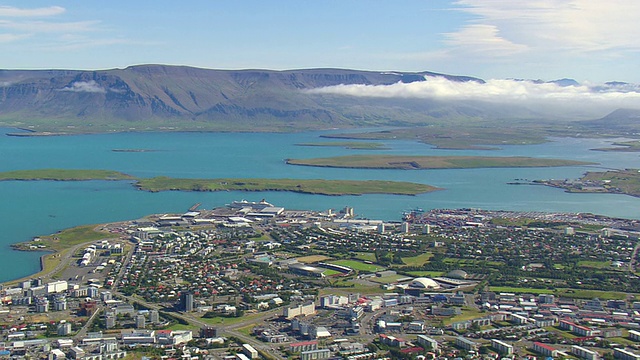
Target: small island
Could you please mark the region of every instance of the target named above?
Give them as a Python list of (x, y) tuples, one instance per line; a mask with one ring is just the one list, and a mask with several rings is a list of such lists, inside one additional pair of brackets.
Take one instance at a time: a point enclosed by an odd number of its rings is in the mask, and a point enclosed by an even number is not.
[(315, 142), (313, 143), (300, 143), (295, 145), (298, 146), (321, 147), (339, 147), (348, 149), (359, 150), (385, 150), (390, 148), (385, 146), (381, 143), (367, 142)]
[(25, 170), (5, 172), (0, 172), (0, 181), (34, 181), (38, 180), (59, 181), (116, 180), (133, 180), (133, 185), (141, 190), (152, 192), (169, 191), (285, 191), (310, 194), (327, 195), (335, 196), (340, 195), (358, 195), (380, 193), (402, 195), (414, 195), (439, 190), (439, 188), (424, 184), (394, 181), (372, 180), (336, 180), (314, 179), (237, 179), (233, 178), (215, 179), (184, 179), (165, 177), (139, 178), (116, 171), (106, 170), (50, 169), (41, 169), (39, 170)]
[(78, 169), (38, 169), (34, 170), (18, 170), (14, 171), (0, 172), (0, 181), (35, 181), (39, 180), (60, 181), (75, 181), (98, 180), (107, 180), (111, 181), (120, 180), (135, 180), (135, 177), (121, 172), (110, 170)]
[(583, 193), (609, 193), (629, 195), (636, 197), (640, 197), (640, 170), (636, 169), (624, 169), (626, 170), (598, 172), (587, 172), (581, 179), (568, 179), (558, 180), (554, 179), (548, 180), (537, 180), (532, 183), (536, 184), (540, 184), (564, 189), (568, 192)]
[(640, 140), (632, 140), (634, 141), (615, 142), (611, 144), (618, 147), (606, 148), (597, 148), (592, 150), (596, 151), (615, 152), (640, 152)]
[(112, 152), (121, 152), (134, 153), (153, 152), (157, 151), (158, 150), (146, 149), (112, 149)]
[(305, 159), (287, 159), (287, 164), (307, 166), (368, 169), (397, 169), (410, 170), (433, 169), (462, 169), (508, 167), (546, 167), (569, 166), (592, 165), (591, 163), (569, 160), (525, 157), (495, 157), (473, 156), (406, 156), (384, 155), (353, 155), (336, 157)]

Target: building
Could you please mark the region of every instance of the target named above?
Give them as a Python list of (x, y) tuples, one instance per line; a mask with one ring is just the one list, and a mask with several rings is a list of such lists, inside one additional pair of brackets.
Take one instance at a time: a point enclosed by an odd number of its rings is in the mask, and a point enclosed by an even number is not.
[(417, 343), (424, 348), (430, 350), (438, 350), (438, 343), (436, 340), (425, 335), (418, 335), (417, 339)]
[(150, 322), (156, 324), (154, 323), (159, 323), (159, 312), (156, 310), (151, 310), (149, 314), (149, 320)]
[(294, 273), (304, 276), (315, 277), (324, 277), (323, 272), (326, 270), (300, 263), (296, 263), (288, 266), (289, 270)]
[(394, 347), (402, 347), (406, 346), (406, 342), (404, 339), (388, 335), (382, 334), (380, 334), (379, 337), (380, 342), (383, 344)]
[(479, 347), (478, 343), (475, 342), (465, 338), (461, 336), (455, 338), (455, 346), (467, 351), (477, 351)]
[(116, 317), (112, 314), (107, 314), (105, 318), (105, 325), (106, 329), (111, 329), (115, 327), (116, 325)]
[(194, 299), (194, 294), (190, 292), (186, 292), (181, 294), (180, 301), (180, 309), (186, 312), (190, 312), (193, 311)]
[(301, 315), (303, 316), (312, 315), (316, 313), (315, 309), (315, 305), (312, 301), (311, 303), (303, 305), (299, 305), (295, 307), (288, 308), (284, 308), (283, 313), (284, 317), (289, 320)]
[(259, 357), (258, 351), (249, 344), (243, 344), (242, 347), (242, 351), (248, 358), (253, 359), (258, 359)]
[(50, 294), (62, 292), (66, 291), (68, 289), (68, 285), (66, 281), (54, 281), (56, 282), (47, 283), (46, 286), (47, 291), (46, 289), (47, 294)]
[(534, 351), (548, 357), (556, 357), (558, 354), (558, 350), (546, 344), (538, 342), (534, 342), (533, 345), (533, 351)]
[(318, 341), (313, 340), (315, 341), (309, 341), (293, 343), (289, 344), (289, 351), (293, 353), (301, 352), (306, 351), (317, 350), (318, 348)]
[(219, 332), (217, 328), (208, 326), (200, 329), (200, 337), (207, 338), (215, 338), (219, 336)]
[(629, 330), (628, 333), (629, 339), (633, 340), (634, 341), (640, 341), (640, 332), (633, 330)]
[(70, 334), (72, 330), (72, 326), (71, 323), (67, 322), (63, 323), (62, 323), (57, 326), (57, 335), (61, 336), (65, 336)]
[(591, 360), (599, 360), (600, 358), (599, 354), (597, 352), (575, 345), (573, 345), (571, 349), (571, 353), (577, 357), (582, 359)]
[(38, 298), (36, 301), (35, 311), (38, 313), (43, 313), (48, 312), (49, 307), (49, 303), (48, 299), (44, 298)]
[(555, 301), (555, 296), (552, 294), (540, 294), (538, 297), (538, 302), (541, 304), (553, 304)]
[(568, 330), (579, 336), (583, 337), (596, 336), (598, 333), (598, 331), (588, 327), (582, 326), (566, 320), (560, 320), (559, 327), (564, 330)]
[(346, 305), (349, 302), (347, 297), (345, 296), (339, 296), (331, 294), (332, 295), (321, 296), (320, 299), (320, 305), (322, 308), (326, 308), (334, 306)]
[(61, 294), (57, 294), (54, 298), (53, 305), (53, 310), (56, 311), (63, 311), (67, 309), (67, 301), (65, 296)]
[(144, 329), (146, 327), (146, 323), (145, 316), (141, 314), (136, 316), (135, 321), (136, 328), (140, 329)]
[(310, 360), (323, 359), (327, 359), (331, 357), (331, 351), (328, 349), (319, 349), (315, 350), (305, 351), (301, 353), (300, 358), (302, 360)]
[[(491, 342), (491, 347), (495, 350), (502, 355), (506, 355), (507, 356), (512, 355), (514, 350), (512, 345), (510, 345), (502, 341), (496, 339), (492, 339)], [(592, 360), (596, 360), (598, 359), (594, 359)]]
[(629, 351), (625, 350), (626, 349), (615, 348), (614, 351), (614, 357), (615, 359), (626, 360), (640, 360), (640, 355), (638, 355)]
[(126, 345), (139, 344), (152, 344), (156, 343), (156, 336), (155, 331), (143, 330), (137, 330), (132, 332), (122, 333), (122, 343)]

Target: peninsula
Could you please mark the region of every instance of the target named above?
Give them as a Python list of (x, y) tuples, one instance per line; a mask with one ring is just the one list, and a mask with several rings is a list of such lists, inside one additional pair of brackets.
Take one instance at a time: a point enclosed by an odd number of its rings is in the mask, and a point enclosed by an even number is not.
[(615, 152), (640, 152), (640, 140), (632, 140), (634, 141), (615, 142), (611, 144), (617, 147), (605, 148), (597, 148), (592, 150), (598, 151)]
[(439, 188), (424, 184), (394, 181), (372, 180), (335, 180), (313, 179), (244, 179), (230, 178), (208, 179), (180, 179), (161, 176), (152, 178), (139, 178), (116, 171), (106, 170), (51, 169), (40, 169), (36, 170), (24, 170), (4, 172), (0, 172), (0, 181), (34, 181), (38, 180), (59, 181), (116, 180), (133, 180), (135, 185), (138, 189), (152, 192), (168, 191), (287, 191), (301, 193), (324, 195), (357, 195), (379, 193), (403, 195), (414, 195), (439, 190)]
[(546, 180), (537, 180), (532, 183), (556, 187), (564, 189), (568, 192), (583, 193), (610, 193), (630, 195), (636, 197), (640, 197), (640, 170), (636, 169), (627, 169), (616, 171), (614, 170), (602, 172), (587, 172), (584, 176), (577, 180), (568, 179), (558, 180), (554, 179)]
[(322, 147), (340, 147), (348, 149), (365, 150), (382, 150), (389, 149), (381, 143), (365, 142), (315, 142), (313, 143), (300, 143), (295, 145), (299, 146)]
[(496, 157), (474, 156), (406, 156), (384, 155), (353, 155), (325, 158), (301, 159), (287, 159), (287, 163), (293, 165), (345, 168), (370, 169), (405, 169), (409, 170), (430, 169), (459, 169), (482, 168), (511, 167), (546, 167), (592, 165), (591, 163), (569, 160), (523, 157)]

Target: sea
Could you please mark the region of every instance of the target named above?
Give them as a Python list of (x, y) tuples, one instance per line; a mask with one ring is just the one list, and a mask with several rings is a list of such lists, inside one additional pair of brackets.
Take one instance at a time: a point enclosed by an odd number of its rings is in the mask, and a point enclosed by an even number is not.
[[(78, 225), (137, 219), (149, 214), (182, 213), (198, 202), (204, 209), (222, 206), (236, 200), (258, 201), (262, 199), (289, 209), (339, 210), (347, 206), (353, 207), (358, 217), (399, 222), (404, 211), (419, 208), (426, 210), (437, 208), (474, 208), (494, 210), (561, 212), (586, 212), (616, 217), (640, 219), (640, 198), (613, 194), (570, 194), (560, 189), (536, 185), (508, 185), (516, 180), (577, 178), (587, 171), (640, 167), (639, 153), (591, 151), (595, 148), (609, 147), (616, 139), (553, 138), (549, 142), (535, 145), (505, 145), (496, 150), (442, 150), (423, 143), (402, 140), (380, 141), (388, 149), (378, 150), (356, 150), (337, 147), (313, 147), (296, 145), (302, 143), (345, 141), (320, 138), (324, 135), (344, 131), (334, 130), (298, 133), (124, 133), (85, 135), (23, 137), (4, 136), (21, 130), (0, 128), (0, 171), (52, 168), (116, 170), (139, 177), (166, 176), (180, 178), (271, 178), (385, 180), (417, 182), (439, 187), (445, 190), (413, 196), (379, 194), (356, 196), (330, 196), (277, 192), (182, 192), (174, 191), (151, 193), (135, 189), (130, 181), (10, 181), (0, 182), (0, 282), (25, 277), (40, 270), (39, 258), (43, 253), (13, 251), (9, 245)], [(423, 170), (340, 169), (286, 165), (286, 158), (308, 158), (347, 155), (352, 154), (442, 155), (524, 156), (567, 159), (594, 162), (599, 165), (549, 168), (518, 168)], [(145, 150), (134, 152), (113, 150)]]

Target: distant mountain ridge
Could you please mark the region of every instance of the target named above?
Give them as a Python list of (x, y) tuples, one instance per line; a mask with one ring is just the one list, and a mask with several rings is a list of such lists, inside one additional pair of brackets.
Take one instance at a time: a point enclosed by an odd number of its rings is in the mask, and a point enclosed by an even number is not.
[[(300, 130), (363, 126), (411, 126), (451, 120), (540, 119), (548, 115), (516, 104), (494, 104), (475, 101), (449, 101), (429, 99), (355, 97), (329, 94), (313, 94), (305, 90), (340, 85), (390, 85), (398, 83), (413, 83), (437, 76), (456, 82), (472, 82), (485, 83), (483, 79), (430, 72), (383, 72), (342, 69), (256, 70), (219, 70), (167, 65), (138, 65), (120, 69), (87, 71), (79, 70), (0, 70), (0, 124), (30, 129), (42, 132), (91, 132), (165, 130), (208, 131), (273, 131)], [(562, 86), (571, 86), (578, 83), (570, 79), (551, 81)], [(625, 83), (612, 83), (606, 85), (618, 88), (632, 86)]]
[[(326, 96), (312, 96), (299, 90), (344, 84), (385, 85), (401, 82), (423, 81), (425, 76), (442, 76), (453, 81), (483, 81), (472, 77), (447, 75), (428, 72), (407, 73), (403, 72), (380, 72), (337, 69), (314, 69), (281, 71), (261, 70), (214, 70), (182, 66), (140, 65), (121, 69), (90, 71), (62, 70), (0, 70), (0, 119), (28, 123), (42, 118), (55, 119), (70, 126), (93, 127), (109, 127), (109, 123), (117, 124), (130, 123), (136, 126), (171, 125), (188, 128), (184, 123), (195, 121), (204, 127), (217, 123), (220, 128), (250, 122), (264, 123), (265, 128), (271, 123), (283, 125), (292, 122), (303, 127), (338, 126), (356, 121), (328, 102)], [(365, 115), (377, 113), (377, 111), (365, 111)]]

